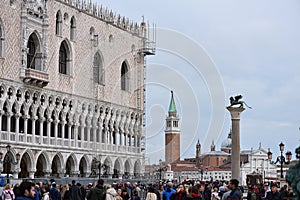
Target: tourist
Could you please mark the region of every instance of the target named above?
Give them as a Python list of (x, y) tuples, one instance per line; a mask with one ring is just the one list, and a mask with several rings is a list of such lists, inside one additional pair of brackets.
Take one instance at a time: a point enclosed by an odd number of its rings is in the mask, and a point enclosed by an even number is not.
[(43, 192), (42, 200), (50, 200), (50, 193), (49, 195), (50, 190), (48, 186), (42, 186), (42, 194)]
[(220, 200), (221, 199), (219, 195), (219, 190), (217, 185), (216, 184), (213, 188), (212, 194), (210, 195), (212, 195), (211, 200)]
[(72, 180), (72, 184), (70, 188), (69, 189), (69, 200), (81, 200), (81, 191), (77, 185), (76, 186), (76, 181), (74, 180)]
[(157, 200), (157, 194), (156, 196), (155, 190), (153, 186), (151, 186), (148, 188), (147, 197), (146, 195), (146, 200)]
[(56, 188), (57, 186), (55, 182), (52, 182), (51, 186), (52, 186), (49, 193), (50, 193), (50, 196), (51, 200), (61, 200), (61, 196), (59, 190)]
[(133, 196), (131, 200), (141, 200), (140, 196), (137, 194), (139, 193), (137, 188), (133, 190)]
[(6, 184), (3, 191), (1, 197), (2, 195), (2, 200), (14, 200), (15, 198), (15, 196), (13, 190), (11, 188), (10, 184)]
[(242, 197), (242, 193), (238, 190), (238, 186), (239, 182), (237, 179), (231, 179), (229, 182), (229, 188), (231, 191), (227, 198), (225, 199), (228, 200), (240, 200)]
[(20, 186), (19, 185), (21, 195), (16, 197), (15, 200), (33, 200), (35, 195), (35, 184), (32, 182), (25, 181), (21, 183)]
[(116, 200), (116, 197), (117, 193), (115, 189), (110, 185), (106, 185), (105, 190), (106, 188), (106, 200)]
[(95, 187), (90, 189), (90, 190), (86, 196), (87, 200), (105, 200), (105, 193), (104, 186), (103, 188), (104, 183), (103, 179), (99, 179), (96, 186)]
[(121, 198), (122, 193), (122, 189), (121, 188), (117, 189), (117, 191), (116, 200), (123, 200), (122, 196)]
[(269, 200), (280, 200), (282, 199), (280, 194), (277, 189), (277, 185), (273, 183), (272, 185), (271, 183), (271, 191), (267, 192), (266, 198), (264, 199)]
[(176, 191), (171, 197), (172, 200), (185, 200), (186, 198), (187, 193), (186, 192), (184, 185), (180, 184), (177, 188)]
[(168, 182), (166, 186), (166, 188), (163, 192), (162, 197), (163, 195), (163, 200), (170, 200), (171, 195), (176, 192), (173, 188), (173, 186), (172, 182)]

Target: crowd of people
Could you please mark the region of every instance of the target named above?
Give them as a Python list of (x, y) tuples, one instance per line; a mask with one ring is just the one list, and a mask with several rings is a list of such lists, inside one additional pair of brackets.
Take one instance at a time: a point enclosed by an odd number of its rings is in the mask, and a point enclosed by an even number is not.
[(185, 181), (180, 183), (169, 181), (159, 181), (155, 183), (148, 184), (144, 184), (140, 182), (135, 183), (123, 182), (109, 184), (105, 184), (103, 179), (99, 179), (96, 183), (90, 183), (85, 186), (73, 180), (71, 184), (59, 185), (53, 180), (46, 183), (41, 182), (37, 183), (34, 183), (30, 181), (25, 181), (20, 184), (16, 184), (12, 189), (8, 183), (2, 188), (0, 200), (241, 200), (243, 197), (243, 193), (248, 193), (244, 197), (248, 200), (258, 200), (262, 199), (271, 200), (276, 200), (293, 199), (293, 192), (285, 185), (279, 190), (278, 185), (274, 184), (257, 186), (249, 186), (246, 192), (244, 188), (239, 186), (239, 181), (235, 179), (231, 179), (229, 182), (225, 181), (206, 182), (194, 181)]

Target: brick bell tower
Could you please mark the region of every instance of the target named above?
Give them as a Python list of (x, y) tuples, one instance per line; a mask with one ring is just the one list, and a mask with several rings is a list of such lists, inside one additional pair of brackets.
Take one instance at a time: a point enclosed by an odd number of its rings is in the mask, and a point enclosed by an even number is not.
[(169, 107), (168, 115), (166, 119), (165, 139), (165, 158), (166, 164), (170, 164), (172, 163), (180, 160), (180, 136), (179, 117), (177, 116), (177, 112), (175, 103), (173, 95), (173, 91), (171, 91), (171, 99)]

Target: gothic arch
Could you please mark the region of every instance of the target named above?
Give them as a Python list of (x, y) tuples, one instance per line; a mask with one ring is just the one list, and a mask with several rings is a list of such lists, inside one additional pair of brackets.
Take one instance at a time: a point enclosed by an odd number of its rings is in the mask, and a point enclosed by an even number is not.
[(24, 178), (29, 177), (30, 173), (35, 171), (35, 161), (34, 156), (31, 151), (32, 150), (26, 149), (24, 153), (22, 155), (20, 161), (20, 168), (21, 170), (19, 174), (19, 178)]
[(27, 68), (29, 68), (42, 71), (42, 55), (41, 51), (42, 47), (41, 48), (42, 41), (40, 36), (38, 32), (34, 30), (33, 34), (32, 32), (28, 38), (27, 46), (28, 50), (27, 55)]
[(70, 39), (71, 41), (75, 41), (76, 39), (76, 18), (73, 16), (72, 15), (70, 22)]
[(35, 177), (44, 177), (45, 175), (46, 174), (50, 172), (50, 163), (49, 156), (48, 156), (46, 151), (42, 151), (42, 153), (41, 151), (37, 157), (36, 164), (36, 168)]
[(133, 167), (131, 162), (130, 159), (127, 159), (124, 164), (124, 174), (127, 176), (129, 176), (132, 168)]
[(114, 163), (113, 167), (113, 171), (112, 174), (113, 174), (113, 178), (119, 178), (120, 173), (124, 170), (123, 169), (121, 163), (122, 163), (120, 158), (117, 158)]
[(100, 84), (104, 84), (105, 80), (105, 76), (104, 63), (104, 59), (102, 54), (100, 50), (99, 50), (95, 53), (94, 57), (93, 68), (93, 74), (94, 82)]
[(108, 156), (104, 159), (103, 160), (103, 173), (101, 173), (105, 176), (109, 176), (107, 175), (112, 174), (113, 167), (112, 163), (112, 159)]
[(59, 177), (60, 175), (60, 174), (64, 173), (64, 164), (63, 166), (64, 160), (62, 155), (60, 152), (58, 153), (53, 157), (52, 162), (51, 169), (51, 173), (53, 177)]
[(79, 167), (75, 164), (78, 163), (77, 159), (74, 153), (71, 153), (68, 157), (66, 161), (65, 170), (66, 168), (66, 175), (72, 176), (72, 175), (76, 170)]
[(1, 84), (0, 89), (0, 94), (2, 99), (5, 99), (7, 95), (6, 90), (7, 92), (7, 86), (5, 84)]
[(16, 94), (16, 100), (21, 104), (24, 100), (24, 95), (25, 93), (24, 88), (18, 88)]
[(80, 160), (79, 165), (79, 173), (81, 177), (85, 177), (89, 175), (91, 167), (91, 163), (88, 158), (87, 155), (83, 155)]
[(58, 10), (56, 14), (56, 25), (55, 34), (59, 36), (61, 36), (62, 32), (62, 14), (60, 10)]
[(122, 62), (121, 67), (120, 73), (121, 75), (121, 90), (128, 91), (129, 91), (130, 75), (130, 68), (127, 60), (126, 60)]
[(142, 172), (141, 160), (140, 162), (140, 160), (136, 160), (134, 164), (134, 175), (135, 177), (139, 176)]
[(72, 69), (72, 60), (73, 56), (72, 55), (72, 51), (70, 42), (66, 39), (62, 41), (59, 50), (59, 73), (69, 75), (71, 75)]

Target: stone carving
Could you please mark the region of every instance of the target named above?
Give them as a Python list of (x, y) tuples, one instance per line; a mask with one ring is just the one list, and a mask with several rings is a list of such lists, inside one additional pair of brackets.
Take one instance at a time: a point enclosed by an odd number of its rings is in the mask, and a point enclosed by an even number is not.
[[(286, 174), (286, 179), (289, 184), (292, 188), (293, 191), (296, 196), (295, 200), (296, 199), (300, 199), (300, 160), (299, 160), (297, 164), (294, 165), (289, 168)], [(299, 146), (295, 151), (296, 155), (296, 158), (300, 159), (300, 148)]]
[(243, 96), (242, 95), (238, 95), (234, 97), (232, 95), (230, 98), (230, 106), (227, 107), (233, 107), (237, 105), (241, 105), (238, 107), (244, 107), (244, 105), (249, 108), (252, 109), (251, 107), (246, 104), (246, 102), (241, 100)]
[(46, 1), (44, 0), (28, 0), (23, 2), (27, 5), (27, 9), (28, 8), (35, 11), (35, 12), (43, 14), (46, 10)]

